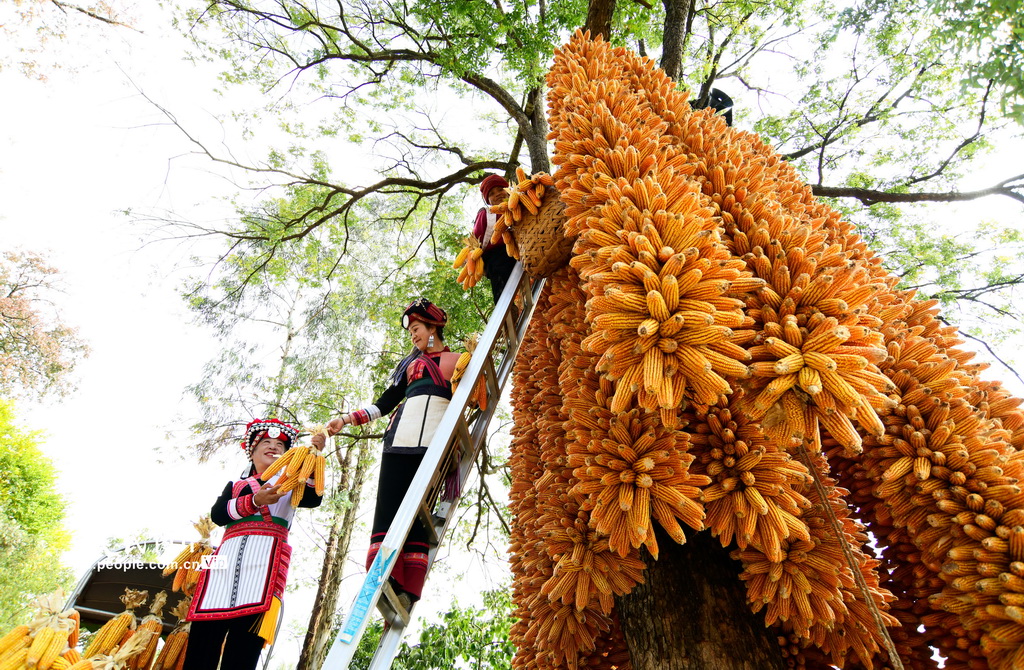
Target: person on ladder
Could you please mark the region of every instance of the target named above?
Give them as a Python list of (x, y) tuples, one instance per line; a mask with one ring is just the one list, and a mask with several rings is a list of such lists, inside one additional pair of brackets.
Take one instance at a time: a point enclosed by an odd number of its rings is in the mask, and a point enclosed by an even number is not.
[(486, 206), (479, 209), (473, 227), (472, 234), (479, 240), (484, 251), (481, 257), (484, 265), (484, 273), (490, 281), (493, 300), (497, 304), (517, 260), (509, 256), (504, 242), (500, 239), (494, 244), (491, 240), (497, 218), (496, 214), (490, 211), (490, 207), (499, 204), (508, 197), (504, 190), (510, 185), (503, 177), (491, 173), (481, 182), (480, 189)]
[[(424, 298), (417, 298), (404, 311), (401, 324), (408, 332), (413, 345), (413, 351), (401, 361), (392, 374), (389, 387), (373, 404), (330, 421), (325, 428), (331, 436), (347, 425), (362, 425), (393, 412), (384, 436), (375, 512), (366, 567), (372, 564), (452, 396), (451, 379), (459, 356), (444, 345), (443, 330), (448, 318), (445, 311)], [(426, 574), (428, 557), (428, 531), (417, 518), (391, 573), (391, 584), (405, 610), (420, 598)], [(447, 481), (445, 497), (452, 499), (458, 497), (458, 476)], [(313, 435), (313, 444), (322, 450), (325, 440), (323, 434)]]
[[(184, 670), (214, 670), (218, 667), (245, 670), (256, 669), (263, 646), (273, 643), (292, 550), (286, 540), (294, 514), (289, 493), (278, 492), (277, 482), (284, 473), (280, 473), (267, 482), (261, 480), (261, 474), (298, 438), (298, 430), (276, 419), (255, 419), (247, 425), (242, 446), (251, 462), (246, 475), (241, 479), (229, 482), (211, 509), (211, 520), (226, 528), (223, 539), (207, 568), (203, 568), (187, 617), (191, 627), (183, 666)], [(309, 479), (298, 506), (310, 508), (320, 506), (322, 499)]]

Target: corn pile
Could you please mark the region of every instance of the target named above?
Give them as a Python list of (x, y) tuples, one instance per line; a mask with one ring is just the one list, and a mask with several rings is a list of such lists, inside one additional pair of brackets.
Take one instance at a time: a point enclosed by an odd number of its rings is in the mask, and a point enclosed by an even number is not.
[(200, 540), (189, 544), (170, 562), (163, 568), (163, 576), (168, 576), (173, 573), (172, 591), (181, 592), (187, 595), (193, 594), (201, 572), (201, 563), (204, 556), (213, 554), (214, 550), (210, 541), (210, 534), (216, 527), (209, 515), (205, 515), (192, 524), (200, 535)]
[(498, 215), (490, 242), (494, 244), (503, 241), (509, 256), (516, 259), (520, 258), (519, 250), (514, 233), (516, 223), (520, 222), (526, 214), (537, 215), (543, 204), (546, 189), (550, 189), (555, 184), (551, 175), (541, 172), (528, 176), (521, 167), (516, 167), (517, 182), (504, 189), (509, 196), (503, 201), (489, 209)]
[(326, 461), (321, 451), (312, 446), (298, 445), (291, 448), (284, 454), (275, 460), (271, 466), (262, 474), (262, 480), (267, 481), (280, 471), (284, 470), (284, 474), (277, 483), (279, 493), (291, 491), (290, 503), (293, 507), (297, 507), (303, 496), (307, 480), (312, 476), (314, 480), (314, 486), (317, 493), (322, 495), (325, 487), (325, 473)]
[[(150, 615), (137, 627), (133, 609), (141, 607), (147, 597), (147, 592), (128, 589), (121, 599), (126, 606), (126, 611), (111, 619), (93, 635), (85, 653), (78, 651), (80, 616), (74, 608), (62, 612), (65, 595), (60, 591), (38, 598), (31, 603), (38, 613), (30, 624), (17, 626), (0, 639), (0, 667), (4, 670), (124, 670), (149, 667), (149, 661), (144, 658), (147, 651), (155, 648), (159, 638), (159, 612), (166, 599), (166, 592), (162, 592), (155, 599)], [(155, 616), (157, 627), (150, 623)]]
[(30, 605), (37, 613), (29, 624), (16, 626), (0, 639), (0, 668), (37, 668), (41, 670), (67, 668), (81, 657), (75, 649), (78, 642), (80, 617), (75, 609), (63, 610), (65, 595), (59, 590), (54, 593), (36, 598)]
[[(652, 524), (657, 521), (677, 543), (685, 541), (684, 527), (710, 530), (741, 564), (749, 604), (776, 630), (781, 652), (790, 667), (887, 667), (885, 626), (905, 668), (933, 668), (932, 645), (946, 658), (946, 668), (1024, 668), (1024, 491), (1019, 485), (1024, 448), (1024, 412), (1000, 384), (982, 381), (954, 329), (940, 324), (934, 303), (894, 289), (897, 281), (838, 214), (815, 200), (794, 170), (754, 135), (729, 128), (708, 110), (695, 114), (674, 84), (648, 60), (578, 33), (556, 56), (548, 81), (554, 188), (540, 193), (564, 202), (567, 236), (579, 235), (570, 266), (549, 279), (515, 369), (511, 559), (514, 577), (516, 668), (629, 667), (613, 601), (643, 579), (640, 548), (658, 559)], [(881, 562), (864, 548), (869, 532), (883, 545)], [(516, 218), (506, 202), (502, 219)]]
[(580, 380), (576, 373), (587, 374), (579, 345), (580, 335), (573, 325), (581, 320), (578, 281), (571, 268), (564, 268), (551, 277), (538, 302), (513, 370), (515, 385), (511, 499), (515, 517), (510, 547), (517, 621), (511, 633), (518, 646), (515, 667), (582, 667), (605, 668), (620, 667), (628, 658), (618, 625), (612, 613), (613, 595), (627, 593), (637, 583), (644, 568), (637, 550), (625, 545), (621, 557), (590, 526), (590, 514), (581, 497), (570, 491), (572, 472), (566, 457), (567, 432), (562, 428), (567, 418), (563, 405), (563, 394), (577, 394), (598, 384), (596, 373)]

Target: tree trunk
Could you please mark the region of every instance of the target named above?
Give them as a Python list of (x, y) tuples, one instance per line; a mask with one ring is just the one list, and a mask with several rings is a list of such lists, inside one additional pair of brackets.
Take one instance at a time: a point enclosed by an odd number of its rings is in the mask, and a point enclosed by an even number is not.
[(610, 40), (611, 25), (616, 3), (616, 0), (591, 0), (589, 4), (587, 18), (582, 30), (586, 31), (589, 30), (592, 38), (596, 38), (600, 34), (606, 42)]
[(709, 532), (691, 534), (685, 545), (678, 545), (658, 528), (659, 561), (645, 554), (645, 583), (637, 586), (630, 594), (616, 599), (617, 609), (634, 670), (784, 670), (785, 664), (774, 636), (764, 625), (763, 614), (753, 615), (746, 602), (744, 585), (738, 578), (740, 568)]
[(368, 456), (372, 441), (364, 439), (349, 445), (339, 453), (340, 469), (341, 474), (335, 494), (339, 499), (334, 500), (335, 510), (327, 544), (317, 594), (296, 670), (319, 670), (326, 659), (330, 637), (338, 607), (338, 600), (341, 582), (344, 576), (344, 564), (350, 549), (352, 530), (355, 526), (355, 515), (362, 489), (364, 485), (369, 464)]
[(529, 91), (526, 111), (530, 118), (531, 126), (531, 132), (526, 135), (526, 142), (530, 156), (532, 172), (550, 172), (550, 166), (548, 154), (547, 137), (548, 129), (545, 99), (545, 88), (543, 83)]
[(662, 0), (666, 13), (663, 26), (663, 52), (660, 66), (670, 78), (677, 82), (681, 81), (683, 74), (682, 69), (683, 55), (687, 26), (687, 19), (690, 11), (692, 0)]
[(329, 633), (332, 627), (344, 565), (345, 553), (338, 550), (339, 538), (350, 536), (344, 529), (344, 510), (339, 506), (335, 511), (329, 535), (315, 602), (297, 666), (297, 670), (315, 670), (320, 667), (326, 655), (324, 653)]

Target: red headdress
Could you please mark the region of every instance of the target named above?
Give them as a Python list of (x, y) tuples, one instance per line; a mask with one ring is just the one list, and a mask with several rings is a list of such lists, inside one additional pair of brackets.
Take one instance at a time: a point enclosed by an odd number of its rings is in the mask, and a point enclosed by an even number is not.
[(405, 310), (402, 317), (402, 324), (403, 328), (408, 329), (413, 321), (420, 321), (426, 324), (442, 327), (447, 324), (447, 316), (444, 310), (424, 298), (416, 298)]
[(507, 188), (509, 185), (507, 181), (501, 176), (496, 174), (490, 174), (481, 182), (480, 187), (481, 193), (485, 204), (489, 204), (488, 199), (489, 192), (494, 188)]
[(250, 459), (256, 444), (265, 437), (282, 440), (286, 443), (286, 447), (290, 447), (292, 443), (298, 436), (298, 432), (294, 427), (275, 418), (269, 419), (255, 419), (247, 424), (244, 438), (240, 445)]

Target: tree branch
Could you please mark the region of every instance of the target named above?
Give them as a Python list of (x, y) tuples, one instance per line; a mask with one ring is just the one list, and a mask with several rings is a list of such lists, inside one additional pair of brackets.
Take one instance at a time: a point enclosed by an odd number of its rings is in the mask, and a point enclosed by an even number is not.
[[(958, 329), (958, 334), (981, 344), (995, 360), (1005, 368), (1019, 380), (1024, 385), (1024, 380), (1018, 372), (995, 352), (987, 342), (964, 331)], [(956, 326), (941, 316), (937, 317), (939, 321), (947, 325)]]
[(868, 207), (878, 203), (958, 202), (969, 201), (995, 195), (1005, 196), (1024, 204), (1024, 174), (1019, 174), (988, 188), (972, 191), (964, 191), (903, 193), (852, 187), (835, 187), (818, 184), (811, 187), (815, 197), (850, 198), (858, 200)]
[(130, 29), (140, 33), (143, 32), (128, 24), (119, 21), (110, 16), (105, 16), (83, 7), (60, 0), (50, 0), (51, 3), (65, 13), (70, 10), (79, 12), (92, 19), (116, 26)]

